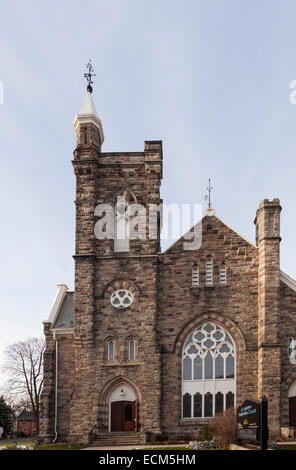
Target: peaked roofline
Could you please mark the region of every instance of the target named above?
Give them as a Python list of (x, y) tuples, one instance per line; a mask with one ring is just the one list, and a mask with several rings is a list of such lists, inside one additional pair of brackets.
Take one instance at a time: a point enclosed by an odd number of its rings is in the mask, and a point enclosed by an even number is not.
[(242, 238), (249, 244), (255, 248), (258, 249), (257, 245), (256, 245), (250, 241), (234, 229), (231, 227), (225, 222), (221, 219), (215, 215), (216, 218), (226, 226), (240, 237)]
[(203, 216), (199, 221), (198, 221), (186, 232), (177, 240), (170, 245), (165, 251), (158, 253), (161, 255), (166, 253), (183, 238), (188, 234), (193, 231), (193, 230), (198, 224), (202, 222), (205, 217), (214, 217), (218, 220), (224, 225), (243, 239), (249, 244), (255, 248), (258, 249), (258, 247), (243, 236), (231, 227), (221, 219), (215, 215), (215, 213), (208, 214), (208, 209)]
[(280, 271), (280, 280), (293, 290), (296, 292), (296, 281), (281, 270)]
[(48, 319), (43, 322), (45, 323), (50, 323), (52, 327), (54, 325), (56, 321), (68, 289), (67, 285), (65, 284), (58, 284), (57, 287), (59, 287), (52, 305)]

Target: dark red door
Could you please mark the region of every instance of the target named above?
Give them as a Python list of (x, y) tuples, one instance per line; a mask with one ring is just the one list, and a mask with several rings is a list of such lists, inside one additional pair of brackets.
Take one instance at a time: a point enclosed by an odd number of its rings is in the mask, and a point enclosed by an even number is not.
[(289, 398), (289, 425), (292, 427), (296, 427), (296, 396)]
[(121, 432), (136, 431), (135, 426), (136, 420), (135, 422), (136, 414), (136, 402), (126, 401), (111, 402), (111, 432)]
[(120, 402), (112, 402), (111, 405), (111, 432), (119, 432), (123, 430), (122, 427), (122, 402), (118, 401)]

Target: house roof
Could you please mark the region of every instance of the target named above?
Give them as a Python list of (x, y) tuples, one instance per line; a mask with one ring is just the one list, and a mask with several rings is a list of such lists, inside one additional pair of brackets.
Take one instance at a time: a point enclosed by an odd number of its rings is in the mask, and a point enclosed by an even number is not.
[(67, 329), (74, 328), (74, 292), (66, 292), (66, 294), (63, 299), (62, 303), (55, 322), (52, 328), (57, 329)]
[(49, 323), (52, 330), (59, 333), (72, 333), (74, 326), (74, 292), (68, 291), (68, 287), (64, 284), (58, 284), (58, 290), (50, 311), (49, 318), (43, 323)]
[(34, 413), (31, 411), (24, 410), (19, 414), (18, 419), (19, 420), (24, 421), (33, 420), (33, 421), (35, 420)]

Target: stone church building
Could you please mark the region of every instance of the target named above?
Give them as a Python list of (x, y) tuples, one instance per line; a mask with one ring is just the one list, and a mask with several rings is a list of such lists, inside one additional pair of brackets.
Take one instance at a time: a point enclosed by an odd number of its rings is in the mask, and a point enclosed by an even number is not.
[(44, 385), (41, 404), (40, 437), (45, 440), (92, 441), (141, 443), (162, 436), (179, 437), (188, 436), (208, 422), (211, 417), (229, 407), (237, 407), (246, 399), (268, 398), (270, 438), (294, 433), (296, 426), (296, 282), (280, 270), (280, 203), (278, 199), (261, 201), (255, 216), (256, 245), (249, 242), (216, 216), (212, 209), (208, 209), (200, 222), (202, 233), (202, 245), (194, 250), (185, 250), (183, 237), (164, 252), (160, 251), (160, 222), (156, 228), (155, 236), (123, 240), (115, 234), (113, 238), (100, 238), (95, 235), (95, 227), (100, 218), (96, 210), (98, 205), (105, 204), (114, 208), (119, 220), (127, 218), (129, 204), (140, 204), (146, 208), (151, 204), (161, 205), (160, 190), (163, 154), (161, 141), (145, 141), (143, 152), (102, 152), (104, 137), (102, 125), (97, 113), (89, 90), (80, 111), (74, 119), (77, 141), (73, 163), (76, 180), (76, 201), (75, 291), (70, 293), (66, 285), (60, 283), (48, 320), (44, 322), (46, 345), (44, 357)]

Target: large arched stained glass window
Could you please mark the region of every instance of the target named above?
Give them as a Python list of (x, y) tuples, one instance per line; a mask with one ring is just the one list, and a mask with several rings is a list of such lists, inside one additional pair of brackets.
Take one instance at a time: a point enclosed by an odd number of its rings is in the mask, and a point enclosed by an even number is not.
[(227, 408), (235, 405), (236, 380), (235, 377), (235, 366), (236, 354), (234, 341), (224, 328), (213, 322), (206, 322), (189, 335), (184, 344), (182, 357), (183, 365), (182, 396), (183, 418), (210, 417), (221, 412)]

